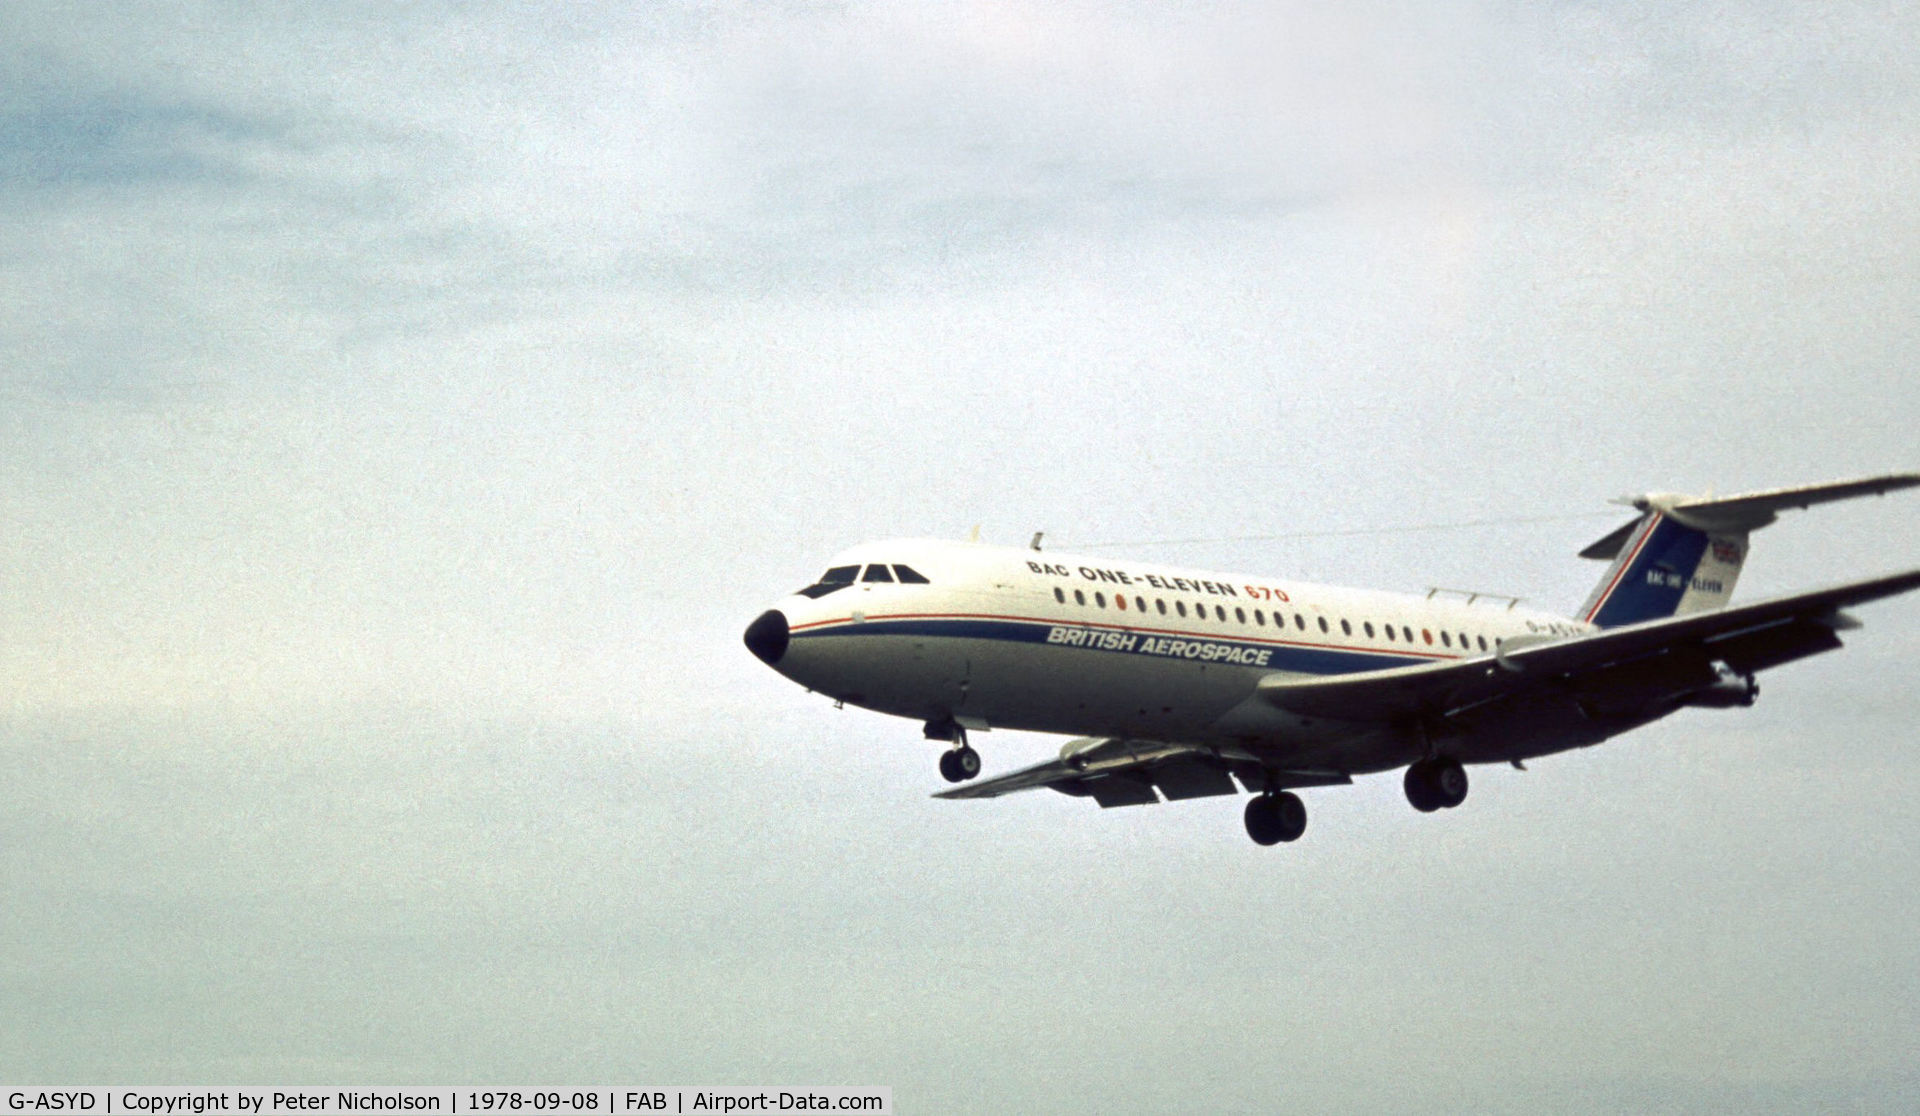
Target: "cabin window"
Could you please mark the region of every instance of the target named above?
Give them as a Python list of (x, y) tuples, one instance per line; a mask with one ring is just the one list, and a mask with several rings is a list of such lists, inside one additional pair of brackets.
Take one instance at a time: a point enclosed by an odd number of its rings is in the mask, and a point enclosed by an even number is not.
[(900, 564), (894, 564), (892, 568), (899, 582), (905, 584), (930, 584), (928, 579), (910, 567)]
[(1178, 615), (1184, 618), (1187, 614), (1187, 611), (1185, 603), (1177, 600), (1175, 605)]
[(875, 564), (868, 566), (862, 580), (866, 582), (883, 582), (890, 583), (894, 581), (893, 576), (885, 565)]
[(1450, 648), (1452, 645), (1451, 635), (1443, 630), (1441, 634), (1441, 637), (1443, 645)]
[(1484, 651), (1488, 650), (1487, 641), (1485, 635), (1477, 636), (1477, 641), (1479, 650)]
[(1135, 603), (1137, 610), (1143, 613), (1147, 611), (1147, 606), (1143, 597), (1135, 596)]
[(1321, 616), (1318, 620), (1318, 625), (1321, 632), (1326, 634), (1329, 630), (1329, 625), (1327, 619)]
[(1246, 622), (1246, 615), (1244, 609), (1237, 607), (1235, 610), (1236, 621), (1244, 625)]
[(1127, 607), (1127, 601), (1124, 595), (1117, 594), (1115, 598), (1116, 607), (1124, 611)]
[(1304, 615), (1296, 613), (1294, 619), (1296, 628), (1300, 630), (1305, 630), (1305, 624)]
[(1084, 591), (1077, 589), (1074, 592), (1076, 604), (1084, 606), (1086, 602)]
[(1215, 608), (1216, 617), (1219, 621), (1224, 622), (1226, 621), (1226, 613), (1224, 607), (1216, 605)]
[(1340, 623), (1343, 635), (1351, 636), (1352, 632), (1351, 626), (1348, 620), (1342, 619)]
[(1103, 592), (1096, 592), (1095, 599), (1097, 607), (1104, 609), (1106, 606), (1106, 600)]
[(1155, 603), (1158, 614), (1165, 615), (1168, 611), (1164, 599), (1157, 598)]
[(1255, 611), (1256, 625), (1265, 626), (1266, 622), (1266, 618), (1263, 610), (1257, 609)]
[(1371, 639), (1375, 637), (1375, 631), (1371, 622), (1363, 622), (1363, 628), (1366, 638)]
[(1422, 635), (1426, 644), (1431, 645), (1433, 642), (1433, 637), (1431, 631), (1426, 629), (1422, 629)]
[(1065, 596), (1064, 592), (1061, 588), (1056, 586), (1053, 591), (1056, 601), (1065, 604)]
[(1395, 632), (1389, 624), (1382, 627), (1387, 641), (1391, 642), (1395, 640)]

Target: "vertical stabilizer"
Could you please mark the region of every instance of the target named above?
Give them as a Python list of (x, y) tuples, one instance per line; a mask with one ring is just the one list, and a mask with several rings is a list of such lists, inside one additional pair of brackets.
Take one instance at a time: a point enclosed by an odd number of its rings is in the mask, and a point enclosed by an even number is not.
[(1581, 552), (1583, 557), (1613, 560), (1580, 612), (1580, 619), (1604, 628), (1723, 607), (1730, 597), (1748, 550), (1748, 533), (1775, 521), (1778, 511), (1920, 485), (1920, 474), (1895, 474), (1849, 481), (1765, 491), (1714, 499), (1699, 499), (1673, 494), (1653, 494), (1625, 499), (1642, 515)]
[(1649, 508), (1629, 529), (1616, 555), (1611, 565), (1581, 609), (1579, 618), (1602, 627), (1612, 627), (1678, 614), (1697, 612), (1723, 607), (1731, 595), (1749, 546), (1746, 532), (1708, 532), (1691, 527), (1661, 509)]

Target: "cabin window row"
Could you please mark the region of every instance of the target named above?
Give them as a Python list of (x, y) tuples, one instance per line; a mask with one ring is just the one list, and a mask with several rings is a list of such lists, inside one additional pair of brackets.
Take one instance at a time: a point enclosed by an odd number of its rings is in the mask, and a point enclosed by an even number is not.
[[(1374, 622), (1364, 620), (1360, 626), (1365, 638), (1412, 644), (1416, 642), (1416, 632), (1409, 626), (1380, 625), (1377, 636)], [(1438, 642), (1442, 647), (1487, 651), (1491, 648), (1487, 636), (1443, 630), (1438, 632)], [(1186, 601), (1174, 600), (1171, 612), (1165, 599), (1155, 598), (1151, 606), (1160, 615), (1209, 619), (1208, 605), (1196, 603), (1190, 611)], [(1149, 602), (1142, 596), (1127, 597), (1123, 594), (1114, 594), (1111, 605), (1122, 612), (1131, 609), (1145, 614), (1149, 612)], [(1108, 597), (1102, 590), (1091, 593), (1092, 606), (1103, 609), (1110, 607)], [(1251, 613), (1254, 626), (1267, 627), (1269, 619), (1265, 610), (1256, 608)], [(1085, 607), (1090, 603), (1086, 590), (1074, 589), (1071, 594), (1074, 604)], [(1212, 605), (1213, 619), (1225, 623), (1230, 615), (1224, 605)], [(1232, 610), (1233, 621), (1243, 625), (1248, 624), (1248, 611), (1242, 606)], [(1307, 617), (1302, 613), (1294, 613), (1291, 620), (1296, 630), (1308, 630)], [(1343, 618), (1337, 622), (1343, 636), (1352, 637), (1355, 629), (1351, 621)], [(1418, 637), (1430, 646), (1437, 641), (1433, 629), (1422, 628)], [(1318, 631), (1330, 635), (1333, 627), (1325, 616), (1316, 618)], [(1277, 610), (1271, 616), (1273, 626), (1284, 630), (1288, 619)], [(1054, 587), (1056, 602), (1064, 604), (1068, 599), (1068, 592), (1060, 587)]]

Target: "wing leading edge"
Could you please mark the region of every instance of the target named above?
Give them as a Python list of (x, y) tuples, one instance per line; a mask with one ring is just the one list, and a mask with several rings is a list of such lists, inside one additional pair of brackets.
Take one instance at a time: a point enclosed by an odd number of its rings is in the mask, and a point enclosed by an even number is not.
[(1152, 804), (1161, 801), (1239, 793), (1242, 785), (1250, 792), (1351, 783), (1347, 773), (1328, 771), (1268, 771), (1252, 757), (1220, 748), (1123, 739), (1080, 739), (1065, 745), (1059, 758), (942, 792), (933, 797), (949, 799), (988, 798), (1044, 786), (1075, 797), (1092, 797), (1103, 807)]
[(1836, 631), (1855, 626), (1838, 609), (1920, 588), (1920, 569), (1714, 611), (1662, 618), (1554, 641), (1521, 645), (1514, 640), (1495, 654), (1461, 661), (1311, 679), (1273, 675), (1257, 684), (1258, 695), (1279, 708), (1301, 715), (1360, 722), (1389, 721), (1413, 715), (1443, 715), (1516, 692), (1548, 679), (1601, 674), (1660, 656), (1680, 653), (1703, 663), (1724, 662), (1735, 672), (1749, 674), (1840, 646)]

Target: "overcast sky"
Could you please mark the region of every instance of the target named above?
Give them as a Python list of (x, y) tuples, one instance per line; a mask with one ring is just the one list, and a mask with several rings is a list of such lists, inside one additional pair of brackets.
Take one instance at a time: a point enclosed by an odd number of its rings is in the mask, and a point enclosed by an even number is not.
[[(1727, 492), (1920, 466), (1920, 19), (1906, 5), (1098, 4), (14, 4), (0, 21), (0, 1078), (70, 1083), (891, 1085), (901, 1111), (1903, 1109), (1920, 1088), (1919, 598), (1867, 605), (1845, 651), (1767, 674), (1754, 710), (1686, 713), (1593, 751), (1475, 772), (1463, 810), (1417, 816), (1390, 775), (1306, 794), (1313, 824), (1296, 846), (1254, 848), (1230, 798), (1107, 812), (1051, 793), (947, 803), (919, 727), (807, 696), (744, 653), (739, 630), (846, 545), (896, 534), (1126, 544), (1099, 553), (1403, 590), (1464, 584), (1571, 610), (1601, 571), (1573, 555), (1616, 524), (1605, 499), (1651, 489)], [(1797, 514), (1758, 537), (1742, 599), (1920, 564), (1920, 497), (1901, 496)], [(978, 738), (989, 772), (1043, 758), (1058, 741), (1001, 732)], [(1556, 521), (1358, 536), (1359, 529), (1547, 516)]]

